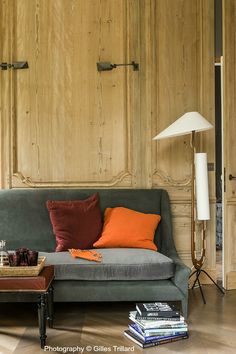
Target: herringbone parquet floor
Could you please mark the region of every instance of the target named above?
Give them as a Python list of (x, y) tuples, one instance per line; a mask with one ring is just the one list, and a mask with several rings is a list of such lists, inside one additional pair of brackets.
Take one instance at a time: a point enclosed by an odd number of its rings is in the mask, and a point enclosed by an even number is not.
[[(47, 329), (47, 344), (49, 353), (62, 353), (65, 347), (69, 347), (67, 354), (77, 349), (74, 353), (124, 353), (139, 353), (143, 350), (125, 337), (122, 332), (127, 328), (129, 311), (135, 308), (133, 303), (119, 303), (65, 304), (55, 304), (55, 329)], [(207, 304), (203, 304), (198, 288), (190, 292), (188, 325), (190, 335), (189, 339), (144, 350), (145, 354), (160, 353), (172, 354), (176, 353), (181, 354), (236, 354), (236, 291), (228, 291), (224, 297), (213, 285), (205, 285), (204, 288)], [(36, 354), (45, 352), (39, 347), (37, 320), (37, 309), (36, 304), (22, 304), (0, 303), (0, 354)]]

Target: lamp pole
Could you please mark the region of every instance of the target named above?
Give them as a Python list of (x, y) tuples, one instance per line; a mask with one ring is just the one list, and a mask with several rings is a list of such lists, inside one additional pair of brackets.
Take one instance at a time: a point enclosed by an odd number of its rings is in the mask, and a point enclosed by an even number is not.
[(196, 273), (196, 277), (192, 286), (192, 290), (195, 286), (196, 282), (197, 282), (200, 289), (201, 294), (204, 304), (206, 304), (206, 301), (203, 292), (201, 284), (199, 279), (201, 272), (207, 275), (220, 291), (224, 294), (224, 290), (220, 287), (206, 271), (202, 269), (205, 260), (206, 248), (205, 242), (206, 236), (206, 220), (202, 220), (202, 227), (201, 231), (202, 235), (202, 242), (201, 255), (199, 259), (197, 258), (196, 243), (196, 231), (195, 208), (195, 179), (196, 181), (195, 174), (195, 155), (196, 151), (195, 142), (195, 138), (196, 132), (192, 130), (191, 135), (191, 144), (192, 154), (191, 158), (192, 162), (191, 188), (191, 253), (192, 263), (195, 269), (193, 273), (190, 275), (190, 279)]
[(206, 225), (206, 221), (202, 221), (202, 244), (201, 255), (200, 259), (197, 259), (196, 250), (196, 232), (195, 211), (195, 155), (196, 151), (195, 142), (195, 138), (196, 132), (192, 130), (191, 137), (192, 159), (192, 166), (191, 187), (191, 254), (192, 262), (196, 270), (197, 269), (201, 269), (205, 259), (205, 247)]
[[(196, 153), (195, 141), (196, 133), (197, 132), (205, 131), (213, 128), (213, 125), (206, 120), (199, 112), (194, 111), (185, 113), (173, 123), (152, 139), (158, 140), (187, 134), (191, 134), (191, 164), (192, 162), (191, 171), (191, 256), (193, 267), (193, 271), (190, 277), (196, 274), (196, 277), (193, 283), (192, 290), (195, 286), (196, 282), (198, 283), (204, 303), (206, 303), (199, 278), (202, 271), (217, 287), (224, 295), (224, 290), (220, 287), (204, 269), (202, 269), (206, 255), (206, 246), (205, 242), (206, 238), (206, 220), (210, 220), (209, 209), (209, 196), (208, 189), (207, 166), (206, 153)], [(197, 223), (197, 220), (201, 221), (201, 227), (202, 243), (201, 254), (199, 258), (197, 256), (196, 245), (197, 233), (200, 227), (196, 227)], [(195, 198), (197, 202), (197, 217), (195, 217)]]

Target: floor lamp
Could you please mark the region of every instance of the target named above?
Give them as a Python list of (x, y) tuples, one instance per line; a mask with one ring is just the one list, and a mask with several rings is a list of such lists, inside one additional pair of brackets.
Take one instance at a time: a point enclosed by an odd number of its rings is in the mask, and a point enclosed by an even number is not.
[[(206, 153), (196, 153), (195, 137), (197, 132), (208, 130), (213, 128), (213, 125), (206, 120), (199, 112), (187, 112), (168, 127), (152, 139), (157, 140), (179, 136), (189, 134), (191, 134), (191, 147), (192, 151), (191, 158), (191, 255), (194, 271), (190, 276), (196, 275), (192, 288), (193, 289), (198, 282), (204, 304), (206, 303), (199, 277), (202, 272), (215, 284), (220, 291), (224, 294), (224, 290), (218, 285), (206, 271), (202, 269), (203, 264), (205, 260), (206, 247), (205, 243), (206, 233), (206, 221), (210, 219), (209, 204), (207, 157)], [(202, 225), (202, 246), (200, 258), (197, 258), (196, 245), (196, 220), (201, 221)], [(197, 213), (195, 213), (195, 198), (196, 200)]]

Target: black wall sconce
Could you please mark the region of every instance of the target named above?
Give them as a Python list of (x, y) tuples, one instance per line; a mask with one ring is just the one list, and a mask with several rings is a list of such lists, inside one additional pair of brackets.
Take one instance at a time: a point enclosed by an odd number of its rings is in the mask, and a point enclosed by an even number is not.
[(123, 64), (113, 64), (109, 62), (98, 62), (97, 65), (97, 69), (99, 72), (102, 71), (108, 71), (112, 70), (117, 67), (120, 66), (133, 66), (133, 70), (136, 71), (140, 70), (139, 69), (139, 64), (132, 61), (131, 63)]
[(29, 68), (29, 66), (27, 61), (22, 61), (24, 62), (18, 62), (8, 63), (4, 62), (0, 64), (1, 69), (3, 70), (7, 70), (9, 68), (13, 68), (14, 70), (19, 69), (25, 69)]

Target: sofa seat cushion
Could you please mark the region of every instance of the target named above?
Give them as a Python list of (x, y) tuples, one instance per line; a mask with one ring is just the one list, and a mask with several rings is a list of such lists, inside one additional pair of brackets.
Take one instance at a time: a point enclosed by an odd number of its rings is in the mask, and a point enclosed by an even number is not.
[(103, 280), (153, 280), (166, 279), (170, 278), (174, 275), (175, 267), (174, 263), (171, 259), (160, 253), (152, 250), (131, 248), (112, 248), (110, 249), (99, 249), (99, 253), (102, 254), (102, 262), (100, 263), (77, 258), (78, 259), (72, 258), (69, 252), (51, 253), (40, 252), (40, 256), (46, 256), (46, 265), (51, 264), (55, 266), (55, 280), (88, 280), (92, 281)]

